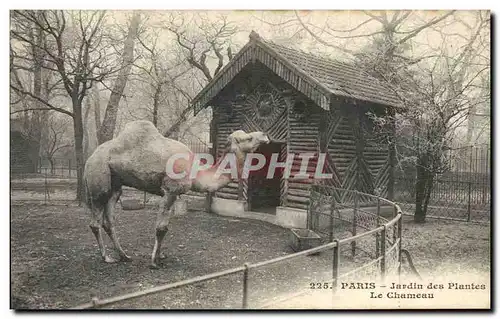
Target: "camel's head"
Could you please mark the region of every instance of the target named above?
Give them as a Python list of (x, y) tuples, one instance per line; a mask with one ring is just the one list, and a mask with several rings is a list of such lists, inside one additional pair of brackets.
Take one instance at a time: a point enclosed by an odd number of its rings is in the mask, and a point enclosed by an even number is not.
[(228, 136), (227, 146), (228, 152), (237, 152), (250, 153), (255, 151), (260, 145), (265, 144), (269, 144), (270, 140), (268, 136), (263, 132), (258, 131), (249, 133), (247, 133), (242, 130), (239, 130), (234, 132)]

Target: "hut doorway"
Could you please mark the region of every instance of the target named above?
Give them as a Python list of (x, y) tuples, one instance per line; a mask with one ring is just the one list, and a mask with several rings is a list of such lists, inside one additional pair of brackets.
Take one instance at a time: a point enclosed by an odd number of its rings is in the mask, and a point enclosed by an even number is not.
[(286, 147), (284, 143), (270, 142), (272, 143), (261, 145), (256, 151), (256, 153), (260, 153), (264, 155), (266, 159), (266, 163), (264, 167), (257, 171), (252, 171), (249, 176), (248, 183), (249, 210), (259, 212), (274, 214), (276, 213), (276, 207), (280, 205), (280, 190), (281, 178), (283, 173), (283, 169), (276, 169), (274, 176), (270, 179), (267, 178), (267, 174), (269, 169), (269, 164), (273, 153), (280, 153), (282, 147)]

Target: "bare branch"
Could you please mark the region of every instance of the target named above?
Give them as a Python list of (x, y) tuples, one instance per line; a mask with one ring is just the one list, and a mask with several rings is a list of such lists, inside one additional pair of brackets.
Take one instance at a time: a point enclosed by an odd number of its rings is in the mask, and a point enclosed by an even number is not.
[(307, 27), (300, 17), (297, 11), (294, 11), (297, 18), (303, 28), (316, 40), (324, 45), (334, 48), (343, 52), (346, 53), (353, 55), (354, 53), (353, 51), (336, 45), (329, 43), (325, 41), (319, 37)]
[(419, 34), (420, 32), (429, 27), (436, 24), (445, 19), (449, 16), (453, 14), (454, 14), (455, 10), (449, 12), (438, 18), (434, 19), (412, 31), (406, 36), (398, 41), (398, 44), (402, 44)]
[[(29, 96), (34, 99), (42, 103), (48, 107), (48, 109), (57, 111), (64, 114), (74, 117), (73, 113), (64, 109), (57, 107), (56, 107), (47, 101), (37, 96), (32, 93), (18, 88), (12, 85), (9, 86), (18, 93), (20, 94)], [(45, 110), (45, 107), (41, 109)]]

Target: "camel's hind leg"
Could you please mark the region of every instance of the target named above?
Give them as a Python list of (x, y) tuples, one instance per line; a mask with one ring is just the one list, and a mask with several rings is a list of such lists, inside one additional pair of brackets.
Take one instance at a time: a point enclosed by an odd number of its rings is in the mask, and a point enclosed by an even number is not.
[(118, 240), (114, 226), (115, 216), (115, 206), (118, 200), (121, 195), (121, 189), (115, 191), (113, 191), (112, 194), (107, 203), (104, 211), (103, 222), (103, 227), (113, 243), (113, 244), (119, 255), (121, 261), (130, 261), (132, 260), (125, 252), (122, 248)]
[(115, 260), (107, 255), (105, 246), (103, 241), (101, 229), (102, 217), (102, 209), (92, 204), (91, 211), (91, 221), (89, 227), (91, 228), (92, 232), (96, 238), (101, 256), (104, 261), (108, 263), (116, 262)]
[(172, 207), (177, 197), (178, 194), (166, 193), (162, 198), (159, 209), (157, 218), (156, 227), (156, 232), (155, 243), (152, 254), (151, 268), (158, 268), (156, 263), (160, 256), (160, 251), (162, 242), (168, 230), (169, 223), (172, 213)]

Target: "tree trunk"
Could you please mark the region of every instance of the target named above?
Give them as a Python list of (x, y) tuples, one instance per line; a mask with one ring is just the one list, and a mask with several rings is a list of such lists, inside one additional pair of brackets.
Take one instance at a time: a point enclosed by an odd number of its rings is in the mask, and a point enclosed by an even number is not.
[(83, 146), (83, 150), (85, 158), (86, 159), (90, 156), (89, 151), (89, 143), (90, 145), (89, 136), (89, 131), (88, 120), (91, 107), (92, 109), (92, 104), (91, 99), (89, 94), (86, 98), (87, 105), (84, 114), (83, 125), (84, 131), (84, 135), (83, 142), (84, 140)]
[(93, 92), (92, 92), (94, 96), (94, 118), (96, 131), (96, 135), (97, 137), (101, 128), (101, 116), (100, 97), (99, 90), (97, 86), (97, 83), (94, 83)]
[(165, 136), (163, 137), (168, 137), (174, 139), (176, 139), (180, 130), (180, 126), (185, 122), (186, 122), (188, 113), (192, 111), (193, 109), (192, 105), (191, 105), (187, 107), (181, 112), (181, 114), (174, 124), (168, 129), (166, 131), (163, 135)]
[(85, 159), (83, 149), (83, 134), (82, 109), (81, 104), (78, 100), (78, 98), (73, 98), (73, 111), (74, 117), (73, 121), (74, 127), (75, 151), (76, 162), (77, 180), (77, 193), (76, 200), (81, 203), (85, 201), (85, 190), (83, 186), (83, 176), (85, 164)]
[(471, 145), (471, 143), (473, 135), (476, 125), (475, 126), (476, 116), (474, 115), (476, 112), (476, 106), (471, 106), (469, 110), (468, 120), (467, 125), (466, 144), (467, 145)]
[[(41, 140), (42, 131), (41, 128), (40, 113), (44, 111), (31, 111), (31, 115), (28, 127), (29, 143), (30, 147), (29, 154), (32, 166), (32, 171), (35, 172), (37, 167), (40, 154)], [(42, 44), (42, 30), (36, 26), (35, 38), (34, 40), (36, 44), (32, 45), (34, 59), (33, 70), (33, 94), (38, 97), (43, 98), (42, 93), (42, 65), (44, 56), (40, 47)], [(43, 108), (43, 104), (39, 101), (35, 101), (35, 108)], [(41, 13), (37, 12), (37, 16)]]
[(29, 150), (28, 148), (28, 157), (30, 161), (30, 167), (29, 172), (33, 173), (37, 172), (38, 167), (42, 164), (40, 162), (39, 164), (40, 158), (40, 143), (35, 140), (35, 142), (30, 134), (29, 138), (28, 143)]
[(119, 105), (120, 100), (123, 94), (128, 78), (131, 69), (134, 56), (134, 47), (140, 21), (140, 13), (134, 12), (129, 29), (124, 45), (122, 67), (114, 84), (106, 109), (105, 116), (98, 135), (98, 143), (101, 144), (112, 139), (114, 134)]
[(426, 196), (427, 183), (426, 179), (428, 174), (426, 173), (427, 169), (427, 162), (426, 155), (421, 155), (417, 162), (417, 167), (415, 197), (415, 206), (414, 221), (417, 223), (424, 223), (426, 215), (426, 208), (424, 204)]
[(51, 170), (51, 175), (55, 175), (55, 168), (54, 159), (51, 157), (49, 157), (47, 158), (50, 164)]
[(158, 84), (158, 86), (156, 88), (153, 99), (153, 123), (155, 127), (158, 127), (158, 113), (159, 101), (161, 90), (161, 84)]
[(429, 173), (426, 180), (427, 181), (426, 186), (426, 191), (424, 195), (424, 198), (423, 209), (425, 213), (425, 217), (426, 215), (428, 210), (428, 206), (432, 192), (434, 179), (434, 174), (431, 172), (429, 172)]

